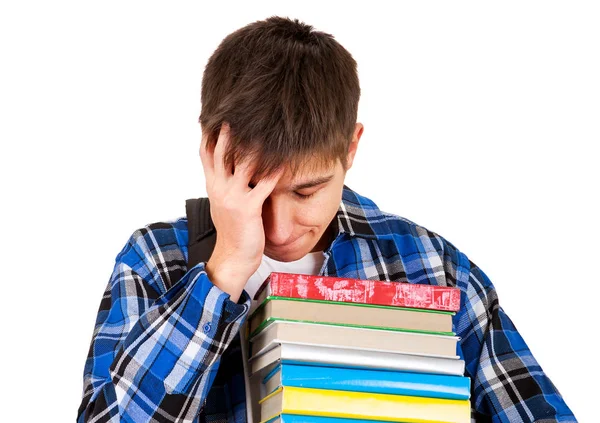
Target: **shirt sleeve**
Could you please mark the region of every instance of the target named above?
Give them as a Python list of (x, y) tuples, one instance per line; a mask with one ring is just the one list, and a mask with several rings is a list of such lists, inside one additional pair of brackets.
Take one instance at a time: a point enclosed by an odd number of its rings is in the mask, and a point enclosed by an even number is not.
[(485, 273), (450, 243), (446, 243), (446, 272), (461, 290), (461, 309), (455, 317), (456, 331), (461, 338), (460, 342), (466, 365), (466, 371), (472, 382), (471, 399), (474, 421), (511, 422), (576, 422), (576, 419), (557, 389), (539, 365), (513, 323), (499, 304), (496, 291), (492, 283)]
[(221, 355), (237, 334), (241, 325), (247, 316), (251, 300), (245, 290), (237, 303), (230, 300), (230, 296), (211, 283), (205, 271), (205, 263), (200, 263), (187, 271), (182, 278), (166, 290), (153, 260), (136, 251), (136, 241), (133, 237), (117, 257), (116, 264), (100, 305), (84, 370), (83, 398), (78, 411), (77, 423), (92, 422), (192, 422), (198, 415), (216, 374)]

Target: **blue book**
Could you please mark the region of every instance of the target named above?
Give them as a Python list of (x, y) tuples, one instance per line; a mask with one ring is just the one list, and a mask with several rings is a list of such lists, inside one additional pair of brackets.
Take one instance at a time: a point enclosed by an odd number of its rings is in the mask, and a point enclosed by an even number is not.
[(378, 370), (298, 365), (283, 362), (276, 367), (262, 379), (267, 394), (271, 393), (280, 386), (285, 386), (376, 393), (460, 400), (470, 398), (470, 381), (469, 377), (446, 375)]
[(351, 419), (334, 417), (314, 416), (303, 415), (289, 414), (281, 414), (263, 423), (377, 423), (377, 421), (373, 420)]

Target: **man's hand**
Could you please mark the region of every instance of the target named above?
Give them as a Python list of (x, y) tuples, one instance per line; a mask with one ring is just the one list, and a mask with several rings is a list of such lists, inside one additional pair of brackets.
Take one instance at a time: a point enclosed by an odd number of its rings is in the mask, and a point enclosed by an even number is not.
[(225, 168), (224, 156), (229, 140), (229, 126), (225, 122), (221, 128), (216, 146), (212, 152), (207, 150), (207, 137), (203, 136), (200, 154), (206, 180), (206, 187), (210, 203), (211, 216), (217, 232), (217, 238), (214, 250), (206, 266), (207, 273), (212, 282), (222, 290), (229, 293), (232, 301), (237, 302), (246, 283), (260, 265), (265, 245), (265, 239), (262, 218), (262, 208), (264, 202), (272, 192), (283, 173), (281, 169), (275, 176), (258, 181), (254, 189), (249, 186), (253, 171), (251, 163), (245, 162), (235, 165), (235, 169)]

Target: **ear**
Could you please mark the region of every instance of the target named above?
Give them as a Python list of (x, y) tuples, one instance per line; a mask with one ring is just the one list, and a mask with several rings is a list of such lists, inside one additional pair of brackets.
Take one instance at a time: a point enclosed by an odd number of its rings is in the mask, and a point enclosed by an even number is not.
[(347, 158), (347, 170), (351, 168), (353, 163), (354, 159), (358, 146), (359, 141), (362, 135), (364, 128), (364, 124), (356, 122), (355, 127), (354, 131), (352, 140), (349, 147)]

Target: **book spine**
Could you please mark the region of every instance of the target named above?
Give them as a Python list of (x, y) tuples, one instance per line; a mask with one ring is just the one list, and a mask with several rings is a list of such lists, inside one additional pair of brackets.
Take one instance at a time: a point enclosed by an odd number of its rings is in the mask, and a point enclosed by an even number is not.
[(295, 298), (382, 305), (458, 312), (460, 305), (460, 290), (456, 288), (400, 282), (391, 282), (307, 275), (273, 272), (267, 280), (264, 289), (268, 289), (267, 296), (273, 296)]
[(332, 417), (404, 422), (443, 422), (470, 423), (470, 400), (455, 400), (368, 393), (347, 391), (325, 390), (306, 388), (285, 387), (282, 392), (283, 397), (281, 413), (310, 415)]
[(450, 376), (430, 374), (421, 374), (405, 372), (342, 368), (298, 365), (284, 363), (280, 367), (264, 378), (263, 383), (267, 382), (269, 378), (279, 371), (281, 372), (281, 385), (285, 387), (294, 387), (387, 394), (462, 400), (470, 398), (470, 378), (459, 376)]

